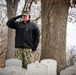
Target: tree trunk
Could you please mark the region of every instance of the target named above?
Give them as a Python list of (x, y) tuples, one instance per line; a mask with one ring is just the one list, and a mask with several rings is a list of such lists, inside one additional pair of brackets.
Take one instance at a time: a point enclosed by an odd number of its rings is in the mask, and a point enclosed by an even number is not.
[(51, 59), (55, 59), (56, 60), (58, 65), (58, 69), (57, 72), (58, 70), (58, 75), (60, 75), (59, 72), (66, 67), (66, 33), (67, 19), (68, 12), (69, 6), (70, 3), (68, 3), (67, 5), (66, 0), (41, 0), (41, 5), (42, 3), (41, 9), (42, 9), (41, 13), (42, 19), (42, 38), (41, 43), (42, 41), (41, 46), (42, 44), (41, 49), (41, 60), (44, 59), (49, 59), (47, 58)]
[[(15, 31), (12, 29), (8, 28), (8, 35), (7, 48), (6, 55), (6, 59), (14, 58), (15, 44)], [(10, 18), (15, 16), (16, 14), (18, 3), (19, 0), (14, 0), (16, 1), (12, 0), (6, 0), (7, 4), (7, 11), (8, 19), (10, 19)]]

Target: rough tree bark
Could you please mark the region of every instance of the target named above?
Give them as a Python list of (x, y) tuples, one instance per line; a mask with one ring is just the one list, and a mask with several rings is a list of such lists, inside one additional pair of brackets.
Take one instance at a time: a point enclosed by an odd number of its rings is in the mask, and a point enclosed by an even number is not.
[[(6, 59), (14, 58), (15, 44), (15, 31), (12, 29), (8, 28), (8, 35), (7, 48), (6, 55)], [(10, 18), (15, 16), (16, 14), (17, 9), (19, 0), (6, 0), (7, 4), (7, 15), (9, 20)]]
[(67, 4), (66, 0), (41, 0), (41, 6), (42, 12), (41, 10), (42, 22), (42, 38), (41, 42), (42, 40), (41, 46), (42, 44), (41, 49), (41, 61), (42, 59), (46, 59), (50, 58), (51, 59), (55, 59), (57, 61), (58, 65), (58, 75), (60, 75), (59, 72), (66, 67), (66, 33), (67, 19), (68, 12), (69, 6), (70, 3), (68, 2)]

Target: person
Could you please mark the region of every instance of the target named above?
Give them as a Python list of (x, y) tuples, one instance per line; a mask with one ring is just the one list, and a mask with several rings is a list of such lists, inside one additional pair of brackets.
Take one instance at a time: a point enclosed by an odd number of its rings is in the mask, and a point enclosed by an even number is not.
[[(36, 51), (39, 41), (39, 39), (40, 33), (38, 28), (36, 24), (30, 21), (30, 14), (26, 13), (22, 14), (24, 15), (20, 15), (12, 18), (7, 21), (7, 26), (10, 28), (15, 29), (16, 33), (15, 38), (15, 46), (16, 50), (15, 53), (15, 57), (21, 60), (22, 60), (22, 66), (23, 68), (27, 68), (27, 66), (30, 62), (31, 64), (31, 56), (32, 52)], [(22, 18), (22, 21), (17, 21), (17, 19), (20, 19), (18, 18)]]

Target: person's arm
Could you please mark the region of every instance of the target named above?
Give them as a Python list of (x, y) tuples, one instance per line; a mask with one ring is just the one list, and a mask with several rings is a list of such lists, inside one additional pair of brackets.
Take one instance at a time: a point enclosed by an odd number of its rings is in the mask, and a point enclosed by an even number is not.
[(16, 26), (17, 23), (16, 20), (17, 19), (22, 17), (22, 15), (18, 15), (20, 16), (14, 17), (12, 18), (7, 21), (7, 26), (11, 28), (14, 28), (15, 30)]
[(39, 43), (40, 32), (36, 24), (35, 26), (33, 39), (33, 47), (32, 51), (36, 51), (37, 47)]

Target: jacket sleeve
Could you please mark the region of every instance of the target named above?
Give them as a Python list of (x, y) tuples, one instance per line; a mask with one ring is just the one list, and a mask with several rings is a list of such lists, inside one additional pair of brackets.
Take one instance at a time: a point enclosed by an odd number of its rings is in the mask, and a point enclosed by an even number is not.
[(37, 47), (39, 43), (40, 32), (37, 26), (38, 25), (35, 25), (33, 38), (33, 47), (32, 51), (36, 51)]
[(14, 29), (16, 28), (17, 23), (16, 19), (20, 18), (22, 15), (18, 15), (20, 16), (14, 17), (12, 18), (7, 21), (7, 26)]

